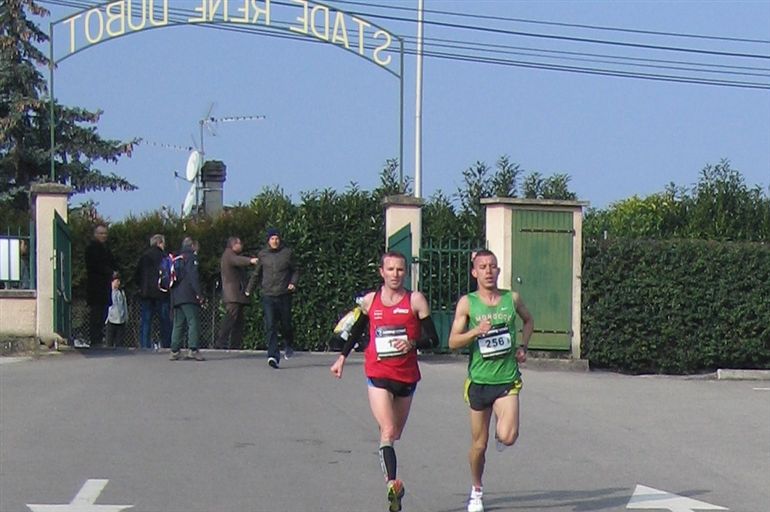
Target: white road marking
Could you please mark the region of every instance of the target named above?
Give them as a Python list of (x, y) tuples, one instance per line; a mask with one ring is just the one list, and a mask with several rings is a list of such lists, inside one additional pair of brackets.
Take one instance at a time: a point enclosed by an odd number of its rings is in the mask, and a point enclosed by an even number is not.
[(756, 387), (752, 389), (754, 390), (759, 391), (770, 391), (770, 387)]
[(52, 505), (44, 504), (27, 504), (26, 506), (33, 512), (118, 512), (133, 507), (133, 505), (97, 505), (94, 503), (110, 480), (104, 479), (88, 479), (77, 494), (69, 504)]
[(637, 484), (633, 494), (627, 505), (627, 509), (669, 510), (673, 512), (691, 512), (695, 510), (729, 510), (727, 508), (692, 499), (649, 487)]

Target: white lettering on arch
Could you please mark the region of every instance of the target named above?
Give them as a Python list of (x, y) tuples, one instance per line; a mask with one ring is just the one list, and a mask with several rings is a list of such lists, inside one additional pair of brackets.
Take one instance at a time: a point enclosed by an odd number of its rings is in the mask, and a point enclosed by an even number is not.
[[(87, 41), (91, 44), (98, 42), (103, 38), (104, 32), (104, 23), (103, 16), (101, 11), (97, 9), (91, 9), (86, 13), (85, 18), (85, 36)], [(95, 15), (98, 21), (98, 28), (97, 35), (94, 37), (91, 33), (91, 18)]]
[(302, 16), (299, 16), (295, 19), (303, 24), (301, 27), (289, 26), (289, 30), (301, 33), (308, 35), (308, 0), (292, 0), (293, 2), (298, 3), (302, 5)]
[[(105, 12), (107, 16), (106, 30), (107, 34), (111, 37), (122, 35), (126, 32), (126, 4), (122, 1), (116, 1), (106, 5)], [(115, 24), (117, 24), (117, 28), (115, 28)]]
[(371, 24), (359, 18), (352, 16), (352, 20), (358, 25), (358, 51), (359, 55), (364, 56), (365, 27), (371, 27)]
[(374, 39), (378, 39), (383, 36), (386, 40), (381, 45), (376, 47), (373, 52), (373, 58), (376, 63), (384, 67), (388, 66), (392, 60), (390, 55), (388, 55), (384, 58), (379, 57), (381, 52), (387, 50), (390, 46), (392, 42), (392, 37), (387, 31), (379, 30), (374, 33)]
[(332, 42), (336, 44), (338, 43), (342, 43), (346, 49), (350, 49), (346, 25), (343, 12), (337, 11), (336, 13), (334, 25), (333, 32)]
[[(313, 35), (319, 39), (326, 41), (329, 41), (329, 19), (330, 21), (329, 9), (327, 6), (321, 5), (315, 5), (311, 10), (311, 28)], [(323, 33), (319, 33), (318, 29), (316, 27), (316, 15), (319, 11), (323, 11)]]

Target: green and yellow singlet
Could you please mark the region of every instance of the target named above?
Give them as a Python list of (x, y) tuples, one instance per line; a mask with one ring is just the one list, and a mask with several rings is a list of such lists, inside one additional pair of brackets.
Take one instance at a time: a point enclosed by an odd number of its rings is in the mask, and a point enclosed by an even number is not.
[(469, 304), (469, 330), (475, 327), (488, 318), (492, 325), (492, 329), (485, 335), (477, 337), (469, 346), (470, 354), (468, 369), (469, 380), (477, 384), (490, 384), (494, 385), (511, 383), (520, 378), (519, 367), (515, 355), (517, 345), (515, 341), (516, 336), (515, 319), (516, 312), (512, 292), (507, 290), (500, 290), (500, 300), (496, 306), (489, 306), (485, 304), (476, 292), (468, 294)]

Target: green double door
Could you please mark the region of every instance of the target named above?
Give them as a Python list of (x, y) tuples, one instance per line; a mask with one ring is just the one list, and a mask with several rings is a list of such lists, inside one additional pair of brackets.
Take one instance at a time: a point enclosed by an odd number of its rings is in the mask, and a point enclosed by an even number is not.
[(535, 329), (529, 348), (544, 350), (570, 350), (572, 337), (573, 246), (575, 235), (572, 212), (529, 210), (513, 210), (512, 215), (512, 289), (520, 294), (535, 320)]

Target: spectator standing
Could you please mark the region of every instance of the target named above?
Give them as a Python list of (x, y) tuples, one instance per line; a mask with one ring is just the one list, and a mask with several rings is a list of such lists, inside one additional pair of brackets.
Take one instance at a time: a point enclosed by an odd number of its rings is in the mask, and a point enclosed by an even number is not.
[(170, 360), (174, 361), (180, 359), (181, 353), (183, 330), (187, 330), (187, 345), (189, 349), (189, 357), (198, 361), (205, 361), (199, 349), (200, 313), (202, 298), (198, 269), (198, 261), (197, 257), (198, 243), (190, 237), (185, 237), (182, 242), (181, 251), (182, 259), (176, 282), (171, 290), (171, 303), (173, 310), (173, 325)]
[(285, 346), (285, 358), (289, 358), (294, 354), (293, 343), (293, 328), (291, 315), (292, 301), (292, 295), (296, 288), (299, 275), (298, 269), (295, 263), (292, 250), (284, 245), (279, 230), (271, 227), (267, 232), (267, 246), (258, 252), (256, 269), (249, 283), (247, 295), (258, 282), (261, 289), (265, 331), (268, 345), (268, 364), (275, 369), (279, 368), (280, 358), (280, 352), (278, 348), (278, 334), (279, 330), (284, 340)]
[(128, 316), (126, 294), (121, 288), (121, 281), (119, 272), (113, 272), (111, 287), (111, 302), (108, 310), (106, 326), (106, 343), (108, 347), (115, 348), (122, 344), (125, 333), (125, 326)]
[[(138, 261), (134, 278), (139, 288), (141, 314), (140, 327), (140, 349), (159, 349), (158, 345), (164, 348), (169, 348), (171, 343), (171, 326), (169, 296), (168, 291), (162, 291), (158, 285), (160, 266), (165, 253), (165, 237), (161, 234), (155, 234), (150, 239), (150, 246), (142, 255)], [(160, 343), (153, 343), (151, 338), (153, 319), (158, 318), (160, 333)]]
[(108, 227), (104, 224), (99, 224), (94, 228), (93, 239), (85, 249), (85, 258), (87, 278), (87, 303), (89, 307), (89, 343), (91, 347), (102, 343), (104, 334), (104, 327), (111, 296), (111, 283), (113, 273), (116, 269), (115, 260), (107, 244), (108, 236)]
[(244, 310), (250, 299), (245, 293), (248, 282), (246, 268), (251, 265), (256, 265), (259, 259), (240, 255), (243, 247), (241, 239), (237, 237), (230, 237), (227, 242), (227, 246), (222, 254), (220, 262), (222, 291), (222, 300), (225, 306), (226, 313), (220, 326), (215, 346), (220, 349), (242, 349), (244, 318)]

